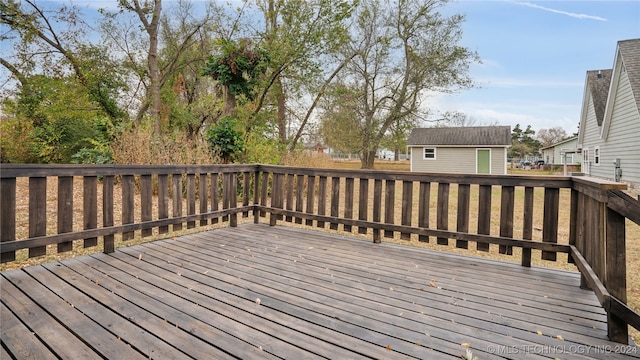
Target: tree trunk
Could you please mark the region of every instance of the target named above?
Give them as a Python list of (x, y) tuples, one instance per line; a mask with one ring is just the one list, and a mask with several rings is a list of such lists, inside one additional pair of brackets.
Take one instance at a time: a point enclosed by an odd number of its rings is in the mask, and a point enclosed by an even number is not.
[(374, 162), (376, 155), (376, 151), (374, 150), (366, 150), (360, 155), (362, 155), (361, 160), (361, 168), (364, 169), (373, 169), (374, 167)]
[(399, 161), (399, 149), (400, 148), (396, 147), (394, 153), (394, 161)]
[(278, 111), (277, 112), (277, 123), (279, 140), (281, 144), (287, 144), (287, 130), (286, 111), (285, 102), (286, 100), (282, 83), (280, 76), (276, 79), (275, 88), (277, 104)]
[(235, 94), (231, 93), (228, 88), (229, 87), (225, 87), (224, 92), (224, 101), (223, 116), (235, 117), (236, 109), (236, 98)]

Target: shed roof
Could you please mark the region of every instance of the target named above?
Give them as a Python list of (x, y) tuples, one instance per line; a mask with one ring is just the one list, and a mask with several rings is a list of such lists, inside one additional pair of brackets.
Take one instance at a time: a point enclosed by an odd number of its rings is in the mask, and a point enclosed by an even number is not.
[(510, 126), (483, 126), (479, 127), (454, 127), (432, 128), (417, 128), (413, 129), (408, 139), (408, 146), (430, 145), (465, 146), (475, 145), (480, 146), (510, 146), (512, 142)]
[(640, 39), (631, 39), (629, 40), (619, 41), (618, 45), (620, 53), (629, 81), (638, 109), (640, 109)]

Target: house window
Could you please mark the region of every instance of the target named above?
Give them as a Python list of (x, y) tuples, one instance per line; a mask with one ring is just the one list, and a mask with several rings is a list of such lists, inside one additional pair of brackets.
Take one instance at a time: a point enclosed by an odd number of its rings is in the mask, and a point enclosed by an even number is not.
[(424, 159), (427, 160), (435, 160), (436, 158), (436, 149), (434, 148), (424, 148)]
[(593, 163), (596, 165), (600, 165), (600, 150), (598, 146), (595, 146), (593, 152)]
[(583, 155), (583, 164), (588, 164), (589, 162), (589, 150), (588, 148), (584, 148), (582, 153)]

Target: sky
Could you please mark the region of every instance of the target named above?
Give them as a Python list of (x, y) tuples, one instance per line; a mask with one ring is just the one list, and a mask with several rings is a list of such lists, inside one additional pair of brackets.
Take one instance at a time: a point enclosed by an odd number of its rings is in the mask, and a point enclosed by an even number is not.
[[(452, 95), (431, 94), (425, 102), (428, 107), (441, 112), (454, 111), (465, 113), (478, 125), (509, 125), (513, 128), (518, 123), (523, 129), (530, 125), (534, 131), (560, 126), (570, 135), (577, 131), (581, 109), (586, 71), (613, 68), (617, 41), (640, 37), (640, 0), (616, 1), (576, 1), (454, 0), (443, 9), (443, 13), (460, 13), (466, 16), (463, 28), (462, 45), (478, 53), (483, 63), (471, 65), (470, 74), (478, 86)], [(72, 0), (75, 4), (96, 16), (98, 8), (116, 8), (117, 0)]]
[(452, 2), (447, 10), (467, 15), (463, 28), (462, 45), (477, 52), (482, 60), (482, 64), (473, 65), (470, 72), (479, 87), (452, 95), (434, 96), (428, 100), (430, 105), (443, 111), (459, 111), (465, 113), (479, 125), (495, 124), (525, 127), (530, 124), (533, 130), (545, 129), (560, 126), (570, 135), (577, 131), (581, 110), (586, 70), (612, 69), (618, 41), (640, 37), (640, 1), (502, 1), (465, 0)]

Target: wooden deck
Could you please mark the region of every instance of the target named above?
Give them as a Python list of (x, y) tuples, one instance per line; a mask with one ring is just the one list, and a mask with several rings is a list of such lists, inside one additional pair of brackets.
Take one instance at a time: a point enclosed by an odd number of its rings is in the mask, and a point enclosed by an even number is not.
[(639, 349), (607, 341), (606, 315), (592, 292), (579, 289), (579, 273), (526, 267), (520, 265), (401, 246), (281, 226), (271, 227), (261, 224), (247, 224), (221, 229), (119, 249), (110, 254), (98, 254), (1, 273), (1, 358), (83, 358), (136, 359), (229, 358), (344, 359), (377, 358), (459, 359), (469, 348), (478, 359), (588, 359), (640, 358)]

